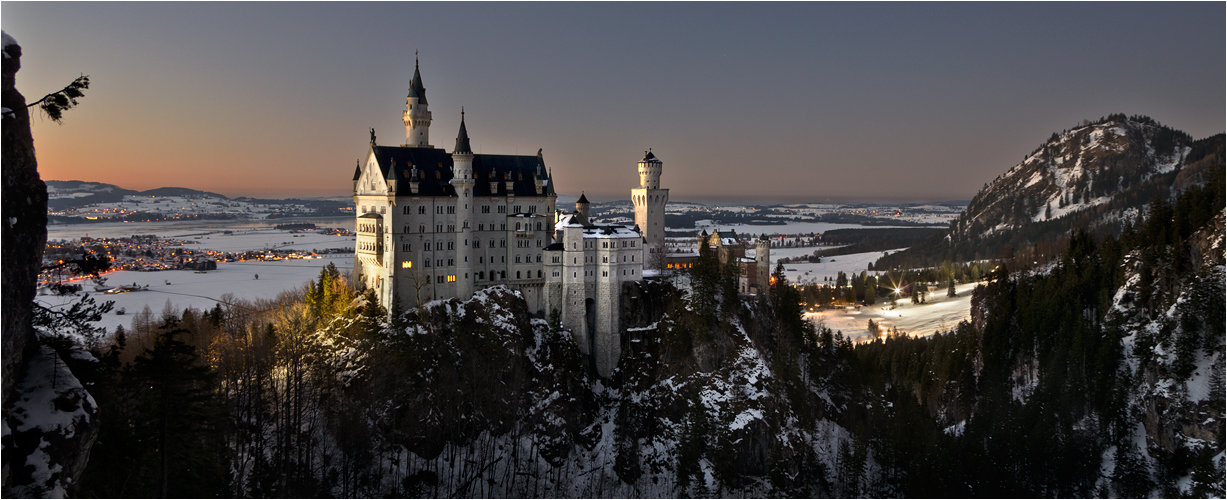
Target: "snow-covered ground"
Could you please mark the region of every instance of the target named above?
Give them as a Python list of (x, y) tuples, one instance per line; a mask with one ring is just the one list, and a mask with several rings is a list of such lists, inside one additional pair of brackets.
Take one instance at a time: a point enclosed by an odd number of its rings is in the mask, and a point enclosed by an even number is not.
[[(834, 284), (840, 270), (850, 276), (867, 269), (868, 264), (874, 262), (885, 254), (899, 252), (902, 248), (878, 252), (870, 252), (835, 256), (831, 257), (823, 257), (821, 263), (785, 263), (785, 275), (791, 284)], [(771, 256), (773, 263), (780, 257), (785, 256), (811, 254), (815, 249), (828, 247), (808, 247), (797, 249), (771, 249)], [(777, 250), (785, 251), (777, 254)]]
[[(122, 271), (107, 274), (107, 286), (133, 285), (149, 286), (148, 290), (116, 294), (93, 293), (93, 283), (86, 280), (78, 281), (98, 302), (115, 301), (115, 309), (104, 316), (98, 325), (113, 331), (118, 324), (129, 328), (133, 316), (147, 305), (158, 315), (168, 301), (177, 309), (189, 307), (203, 310), (212, 308), (228, 293), (239, 299), (275, 298), (280, 292), (300, 287), (318, 276), (321, 268), (332, 261), (346, 276), (353, 267), (353, 254), (332, 256), (328, 258), (273, 261), (253, 261), (226, 263), (218, 263), (218, 269), (199, 274), (189, 270), (177, 270), (150, 272)], [(80, 296), (64, 296), (40, 295), (36, 299), (48, 307), (77, 301)], [(127, 311), (124, 315), (115, 314), (121, 307)]]
[(928, 336), (939, 330), (946, 331), (953, 329), (959, 322), (970, 318), (970, 304), (972, 292), (977, 283), (956, 285), (957, 298), (947, 297), (944, 289), (934, 290), (931, 296), (926, 299), (928, 303), (913, 305), (909, 299), (898, 300), (896, 306), (892, 310), (889, 301), (859, 308), (828, 309), (806, 314), (807, 318), (816, 323), (821, 323), (832, 330), (841, 332), (854, 340), (871, 340), (867, 322), (871, 319), (878, 323), (883, 335), (893, 327), (914, 336)]
[[(130, 326), (131, 318), (147, 305), (158, 315), (168, 301), (176, 308), (210, 309), (228, 292), (238, 299), (274, 298), (283, 291), (297, 288), (317, 277), (322, 267), (331, 262), (347, 276), (353, 266), (353, 254), (325, 254), (322, 258), (272, 261), (219, 262), (217, 269), (198, 274), (190, 270), (159, 271), (155, 272), (119, 271), (106, 274), (106, 286), (136, 285), (150, 289), (120, 294), (92, 293), (94, 284), (86, 280), (77, 281), (99, 302), (113, 300), (116, 308), (98, 324), (112, 332), (117, 325)], [(309, 250), (316, 249), (354, 247), (354, 237), (331, 236), (305, 232), (296, 234), (271, 228), (278, 223), (312, 222), (320, 226), (353, 228), (353, 217), (302, 220), (260, 221), (192, 221), (133, 223), (108, 223), (50, 226), (48, 239), (77, 239), (87, 234), (94, 237), (113, 237), (147, 234), (199, 242), (200, 248), (232, 252), (278, 248)], [(36, 298), (45, 305), (54, 306), (75, 301), (80, 297), (41, 295)], [(125, 316), (114, 313), (121, 308), (126, 310)], [(222, 234), (222, 230), (231, 230), (232, 234)]]

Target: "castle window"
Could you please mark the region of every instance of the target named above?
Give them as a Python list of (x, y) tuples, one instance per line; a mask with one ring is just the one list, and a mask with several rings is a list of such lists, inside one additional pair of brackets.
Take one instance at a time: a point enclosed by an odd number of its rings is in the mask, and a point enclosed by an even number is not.
[(514, 209), (513, 213), (521, 213), (521, 206), (517, 205), (513, 207), (515, 208)]
[(516, 273), (516, 277), (517, 279), (521, 279), (521, 271), (517, 271)]
[(407, 243), (406, 243), (402, 245), (403, 250), (401, 251), (406, 252), (410, 252), (411, 250), (411, 244)]
[(490, 206), (488, 205), (483, 205), (481, 208), (481, 213), (490, 213)]
[(404, 269), (410, 269), (412, 266), (412, 261), (406, 260), (401, 262), (401, 267)]
[(444, 207), (441, 205), (436, 207), (436, 214), (443, 214)]
[(455, 214), (455, 206), (447, 206), (446, 209), (446, 213), (449, 214)]
[(426, 226), (424, 224), (419, 226), (419, 233), (425, 233)]
[(505, 214), (506, 212), (507, 207), (504, 205), (499, 205), (498, 208), (497, 212), (501, 214)]
[(436, 260), (436, 267), (443, 267), (444, 263), (443, 259), (440, 259)]
[(521, 256), (517, 254), (515, 258), (515, 262), (518, 264), (519, 263), (521, 263)]
[(448, 275), (447, 278), (447, 282), (454, 282), (457, 280), (456, 275)]
[(538, 278), (542, 278), (542, 271), (540, 270), (537, 271), (537, 276)]
[(443, 232), (443, 225), (441, 224), (437, 224), (436, 227), (436, 232)]
[(410, 232), (410, 226), (407, 224), (403, 226), (403, 232), (408, 233)]
[(505, 248), (506, 246), (506, 240), (504, 239), (502, 240), (500, 240), (500, 248)]
[(479, 223), (478, 228), (479, 231), (484, 231), (484, 224)]
[(504, 271), (500, 271), (500, 279), (505, 279), (506, 277), (506, 272)]
[(501, 223), (500, 226), (500, 230), (502, 231), (506, 231), (507, 226), (506, 223)]
[(603, 263), (608, 263), (608, 256), (604, 256), (606, 257), (603, 257)]
[(436, 175), (436, 179), (441, 179), (441, 171), (436, 171), (435, 173)]
[(427, 258), (424, 262), (424, 266), (427, 267), (431, 267), (431, 261), (428, 259)]
[(491, 239), (490, 241), (489, 239), (489, 248), (494, 248), (495, 246), (495, 240)]
[(542, 240), (538, 239), (537, 241), (536, 239), (536, 245), (538, 248), (542, 247)]
[(538, 254), (536, 257), (536, 262), (542, 262), (542, 258), (541, 254)]
[(447, 228), (448, 232), (455, 232), (455, 225), (448, 225)]
[(426, 206), (422, 205), (418, 207), (418, 214), (425, 214), (426, 212)]
[(608, 271), (602, 271), (602, 277), (608, 277)]
[(380, 214), (386, 214), (386, 206), (381, 206), (380, 209)]
[(403, 209), (402, 213), (405, 214), (410, 214), (411, 208), (410, 206), (404, 206)]
[(469, 228), (469, 221), (465, 220), (467, 221), (464, 221), (464, 228), (467, 229)]
[(521, 230), (521, 223), (517, 222), (515, 228), (517, 231)]
[(447, 264), (449, 267), (454, 265), (454, 259), (449, 259), (451, 258), (447, 259)]
[(480, 240), (475, 239), (474, 241), (473, 239), (473, 248), (477, 249), (480, 248)]
[(448, 242), (447, 243), (447, 249), (450, 250), (454, 250), (454, 243), (456, 242), (450, 241)]
[(541, 222), (537, 222), (536, 225), (536, 230), (540, 231), (541, 229), (542, 231), (542, 224)]

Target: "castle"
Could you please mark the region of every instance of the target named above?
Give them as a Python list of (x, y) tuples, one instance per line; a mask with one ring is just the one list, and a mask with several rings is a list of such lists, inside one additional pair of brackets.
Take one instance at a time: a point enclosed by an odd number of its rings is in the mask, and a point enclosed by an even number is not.
[(668, 190), (659, 188), (663, 164), (649, 149), (638, 163), (640, 186), (632, 190), (636, 227), (596, 225), (589, 221), (589, 201), (582, 194), (573, 212), (556, 209), (557, 195), (540, 149), (535, 156), (476, 154), (472, 151), (462, 109), (460, 126), (452, 152), (430, 145), (429, 129), (432, 118), (419, 68), (415, 67), (403, 114), (406, 142), (398, 146), (379, 146), (373, 129), (365, 159), (358, 162), (353, 177), (356, 239), (354, 281), (374, 291), (384, 308), (413, 307), (434, 299), (467, 298), (480, 288), (502, 284), (521, 292), (531, 311), (543, 316), (556, 314), (563, 326), (572, 332), (581, 351), (592, 358), (600, 376), (608, 376), (616, 366), (621, 350), (621, 297), (624, 284), (643, 279), (646, 255), (656, 255), (664, 262), (665, 218)]

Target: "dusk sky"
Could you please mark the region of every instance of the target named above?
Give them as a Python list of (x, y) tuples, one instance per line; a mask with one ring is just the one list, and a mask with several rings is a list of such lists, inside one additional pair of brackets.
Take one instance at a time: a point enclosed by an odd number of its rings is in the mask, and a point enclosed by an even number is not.
[(333, 196), (350, 194), (355, 161), (366, 153), (370, 127), (384, 146), (404, 143), (402, 116), (417, 49), (432, 118), (431, 144), (452, 150), (463, 105), (475, 153), (533, 154), (541, 147), (560, 194), (624, 200), (638, 181), (634, 164), (650, 146), (664, 162), (662, 181), (674, 200), (719, 201), (966, 200), (1054, 133), (1112, 113), (1143, 114), (1200, 138), (1225, 131), (1227, 63), (1224, 3), (460, 3), (4, 3), (0, 4), (3, 29), (24, 48), (17, 86), (30, 102), (86, 73), (92, 82), (79, 108), (66, 112), (63, 125), (33, 117), (40, 173), (44, 179), (100, 181), (135, 190), (177, 185), (235, 196)]

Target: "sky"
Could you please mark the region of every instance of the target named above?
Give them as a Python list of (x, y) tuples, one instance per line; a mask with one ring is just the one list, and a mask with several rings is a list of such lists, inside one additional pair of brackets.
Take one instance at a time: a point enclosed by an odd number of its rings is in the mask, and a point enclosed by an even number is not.
[(721, 202), (966, 200), (1054, 133), (1112, 113), (1143, 114), (1198, 138), (1224, 132), (1227, 106), (1227, 3), (1156, 3), (469, 3), (331, 2), (217, 3), (72, 3), (0, 2), (0, 25), (24, 50), (16, 85), (31, 102), (85, 73), (92, 83), (79, 107), (67, 112), (61, 125), (35, 115), (33, 129), (42, 179), (99, 181), (131, 189), (187, 187), (234, 196), (274, 197), (351, 195), (354, 165), (366, 152), (372, 127), (382, 145), (404, 144), (403, 110), (417, 51), (432, 119), (430, 144), (452, 150), (463, 106), (475, 153), (543, 154), (559, 193), (602, 200), (626, 199), (638, 182), (636, 163), (649, 147), (665, 164), (661, 181), (673, 200)]

